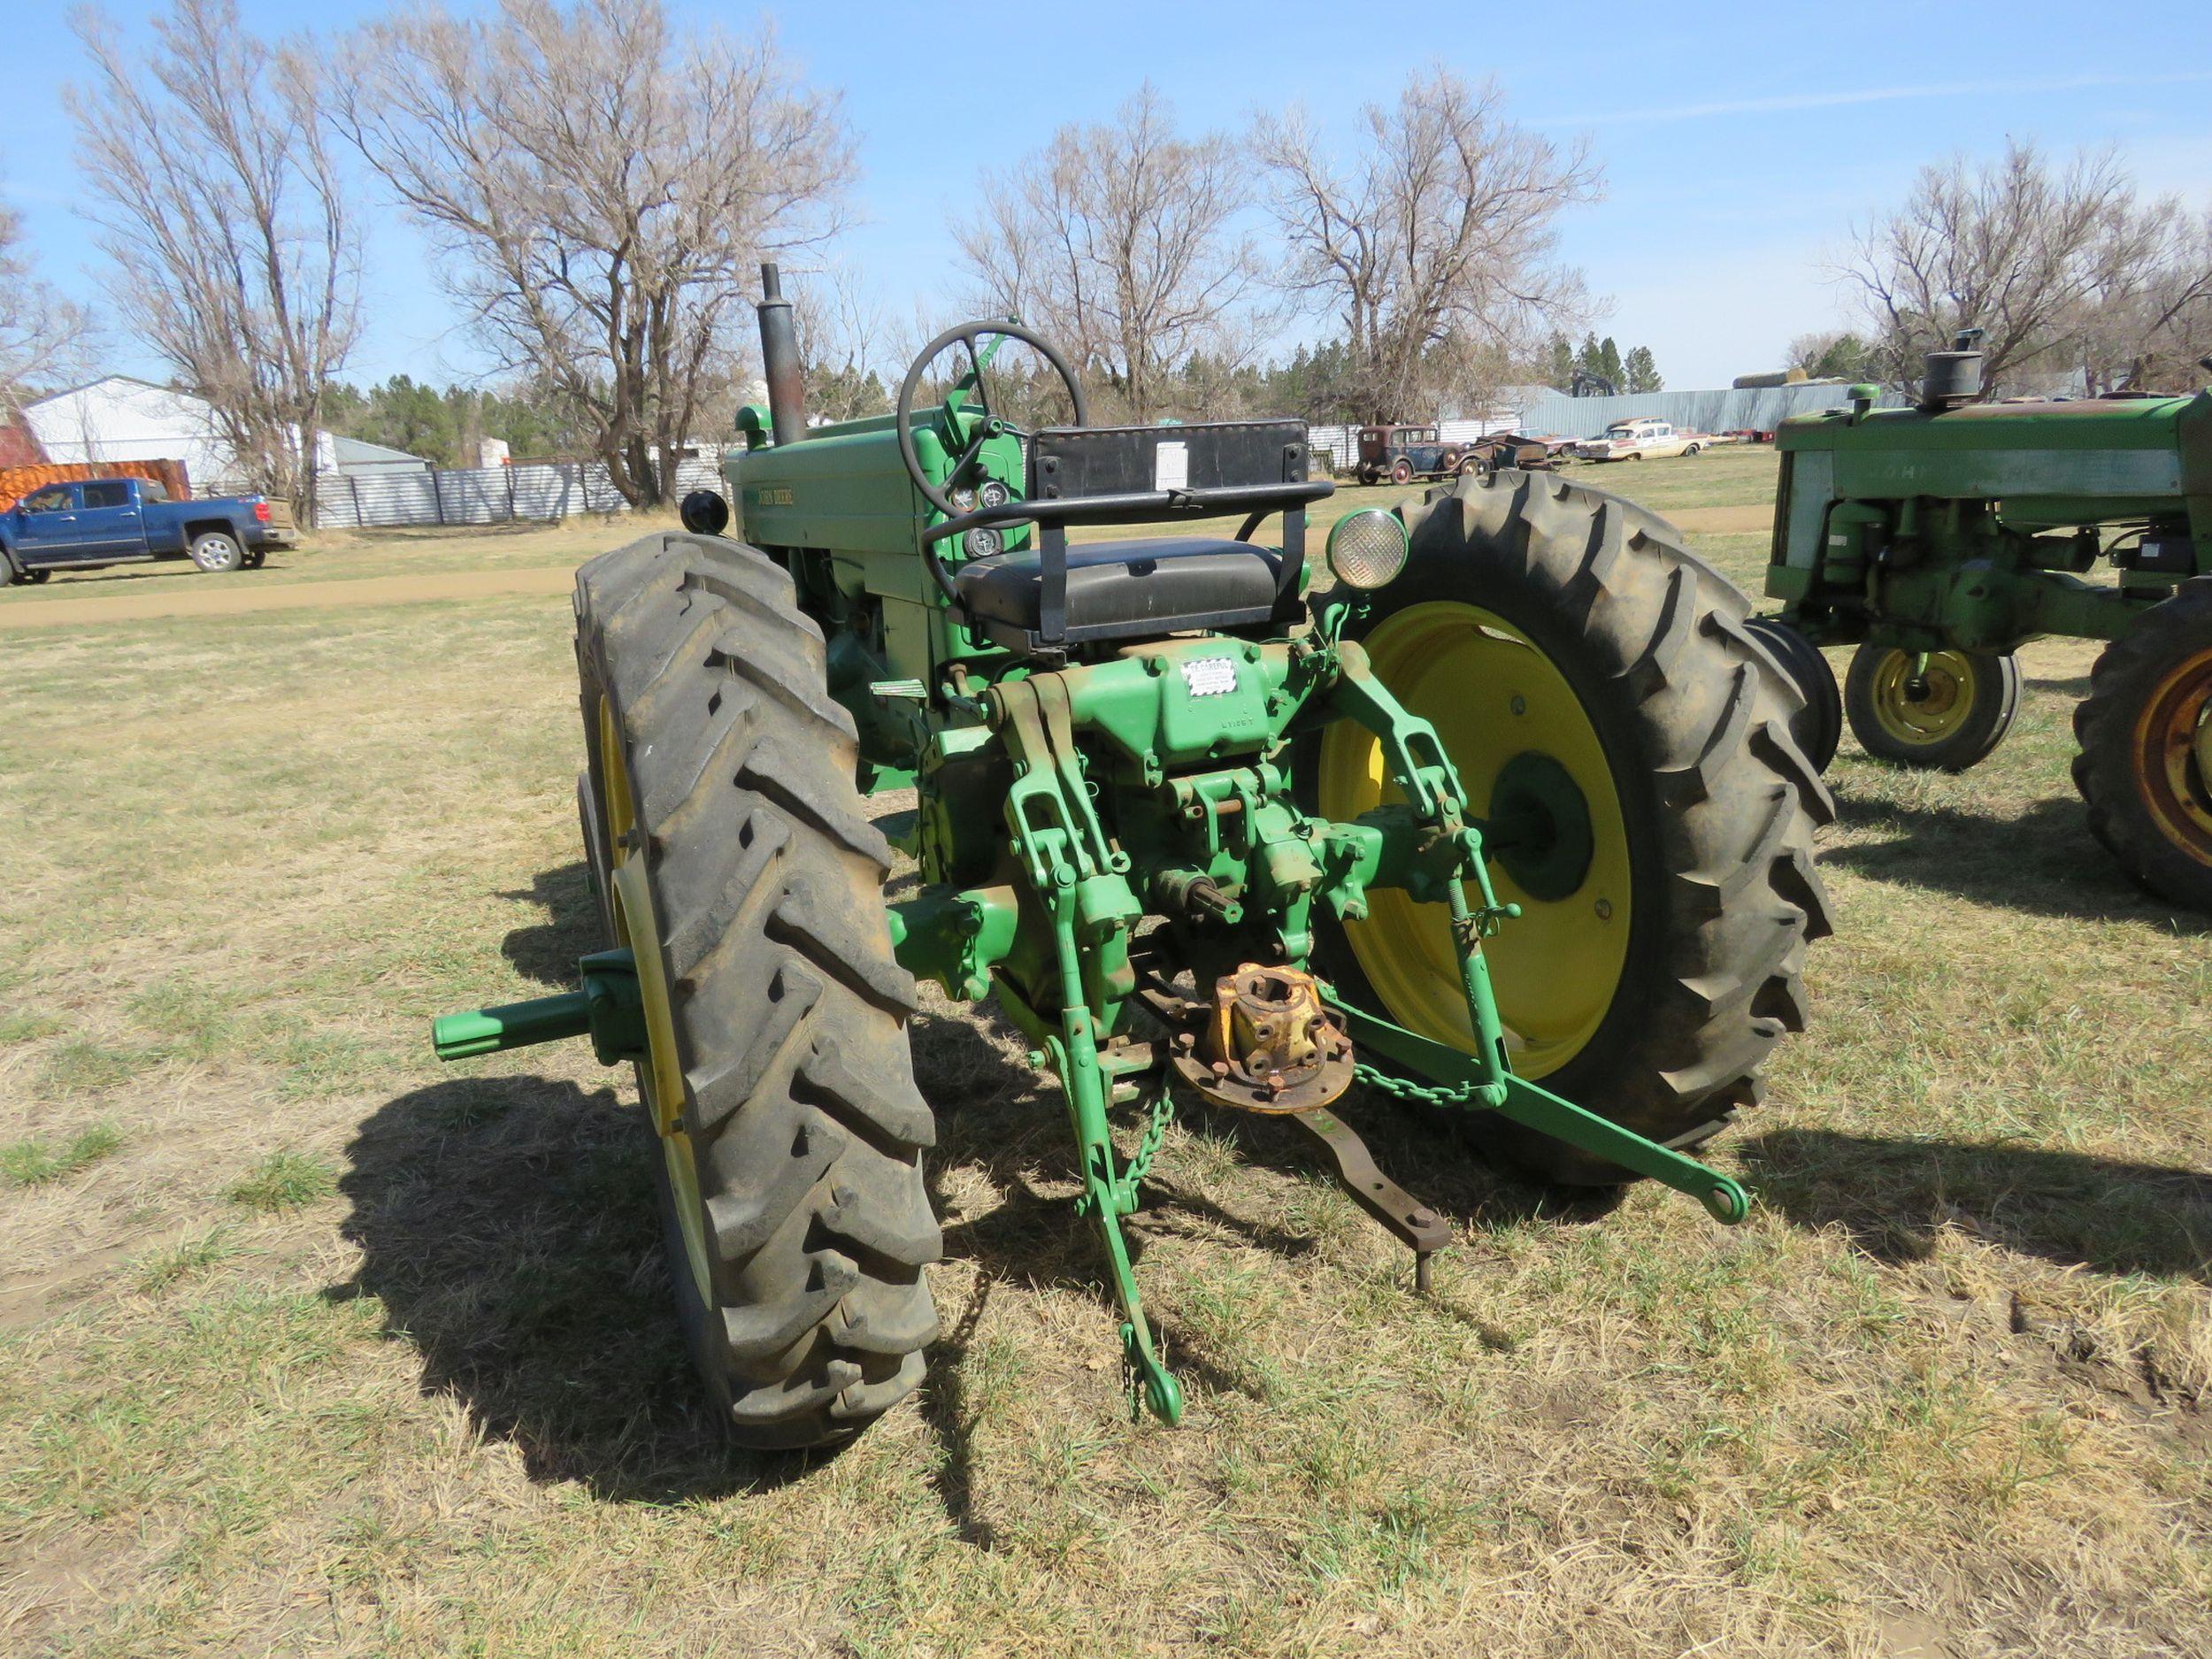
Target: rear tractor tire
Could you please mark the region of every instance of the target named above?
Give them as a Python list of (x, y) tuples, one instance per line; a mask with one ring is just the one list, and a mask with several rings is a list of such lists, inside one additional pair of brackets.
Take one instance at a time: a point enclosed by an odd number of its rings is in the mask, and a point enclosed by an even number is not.
[(2023, 676), (2014, 656), (1951, 650), (1929, 652), (1922, 668), (1914, 652), (1868, 642), (1855, 652), (1845, 681), (1844, 707), (1853, 733), (1872, 757), (1912, 768), (1958, 772), (1972, 767), (1993, 751), (2009, 731), (2019, 705)]
[(2075, 728), (2079, 748), (2072, 775), (2087, 807), (2090, 830), (2138, 883), (2161, 898), (2212, 913), (2212, 577), (2182, 583), (2171, 597), (2145, 611), (2122, 638), (2107, 648), (2093, 668), (2089, 695), (2075, 710)]
[(738, 1442), (761, 1449), (818, 1447), (848, 1439), (916, 1388), (938, 1325), (924, 1272), (942, 1248), (925, 1188), (920, 1155), (934, 1141), (933, 1115), (913, 1081), (906, 1022), (914, 1007), (914, 982), (894, 961), (880, 894), (889, 849), (865, 816), (852, 783), (858, 747), (850, 717), (826, 694), (822, 634), (799, 610), (790, 577), (761, 552), (733, 541), (672, 533), (648, 538), (584, 565), (577, 579), (578, 655), (588, 768), (580, 804), (592, 872), (616, 940), (636, 953), (649, 1054), (637, 1065), (680, 1317), (696, 1365)]
[[(1749, 602), (1659, 518), (1613, 495), (1547, 474), (1502, 469), (1436, 493), (1409, 513), (1409, 566), (1355, 628), (1377, 673), (1410, 710), (1434, 724), (1491, 838), (1498, 896), (1523, 908), (1485, 947), (1517, 1071), (1586, 1108), (1671, 1147), (1697, 1145), (1758, 1099), (1762, 1065), (1777, 1041), (1805, 1025), (1804, 947), (1830, 931), (1827, 899), (1814, 865), (1813, 834), (1834, 805), (1790, 730), (1800, 699), (1746, 621)], [(1378, 889), (1365, 919), (1318, 926), (1320, 967), (1349, 998), (1430, 1037), (1465, 1048), (1472, 1043), (1444, 907)], [(1308, 761), (1318, 810), (1332, 818), (1356, 818), (1386, 795), (1379, 743), (1361, 728), (1339, 721), (1322, 732)], [(1633, 1178), (1619, 1167), (1500, 1118), (1476, 1119), (1479, 1139), (1546, 1180), (1608, 1187)]]

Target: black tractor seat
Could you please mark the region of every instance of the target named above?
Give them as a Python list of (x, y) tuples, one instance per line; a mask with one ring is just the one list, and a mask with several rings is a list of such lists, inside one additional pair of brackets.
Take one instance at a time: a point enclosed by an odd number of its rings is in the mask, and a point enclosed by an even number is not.
[[(1305, 429), (1302, 422), (1260, 420), (1170, 426), (1041, 428), (1029, 439), (1026, 488), (1020, 497), (975, 509), (926, 527), (921, 542), (933, 581), (970, 625), (995, 644), (1019, 654), (1053, 658), (1089, 641), (1259, 625), (1296, 609), (1303, 562), (1306, 506), (1333, 490), (1329, 480), (1310, 479)], [(1081, 525), (1159, 525), (1233, 514), (1245, 516), (1239, 537), (1170, 536), (1068, 546), (1067, 528)], [(1036, 550), (979, 556), (950, 571), (933, 548), (972, 532), (1023, 523), (1035, 526)], [(1280, 552), (1247, 541), (1267, 516), (1284, 515)]]
[[(1253, 625), (1268, 620), (1277, 606), (1282, 556), (1248, 542), (1217, 537), (1159, 537), (1075, 545), (1066, 549), (1065, 637), (1074, 640), (1094, 640)], [(1024, 649), (1043, 628), (1044, 565), (1038, 553), (1028, 551), (976, 558), (958, 567), (955, 579), (961, 606), (987, 636), (1010, 649)]]

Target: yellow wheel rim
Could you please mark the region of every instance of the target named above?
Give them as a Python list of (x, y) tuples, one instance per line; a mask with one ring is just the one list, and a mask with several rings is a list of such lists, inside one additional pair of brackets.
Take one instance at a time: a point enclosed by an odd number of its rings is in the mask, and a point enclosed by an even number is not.
[[(1538, 899), (1515, 881), (1501, 860), (1491, 866), (1501, 899), (1522, 904), (1524, 913), (1486, 944), (1502, 1021), (1521, 1075), (1540, 1078), (1565, 1065), (1592, 1040), (1612, 1006), (1626, 963), (1632, 898), (1628, 839), (1619, 795), (1594, 726), (1565, 676), (1525, 634), (1490, 611), (1455, 601), (1416, 604), (1386, 618), (1363, 641), (1377, 674), (1407, 709), (1433, 724), (1471, 797), (1471, 814), (1486, 818), (1500, 775), (1509, 764), (1533, 753), (1557, 764), (1580, 792), (1589, 819), (1590, 853), (1579, 883), (1565, 894)], [(1444, 903), (1415, 903), (1399, 890), (1372, 891), (1368, 918), (1346, 926), (1353, 956), (1391, 1018), (1424, 1035), (1471, 1051), (1472, 1036)], [(1324, 733), (1317, 781), (1318, 808), (1329, 818), (1345, 820), (1402, 795), (1386, 780), (1380, 743), (1364, 729), (1340, 720)]]
[(1923, 695), (1912, 695), (1916, 653), (1893, 649), (1879, 663), (1871, 683), (1871, 709), (1883, 732), (1906, 745), (1934, 744), (1953, 735), (1970, 716), (1981, 689), (1974, 663), (1966, 654), (1947, 650), (1929, 653), (1924, 672), (1919, 675)]
[(2212, 866), (2212, 649), (2194, 654), (2176, 666), (2145, 701), (2134, 733), (2137, 778), (2143, 800), (2164, 836), (2197, 861)]
[(638, 817), (618, 724), (611, 704), (603, 695), (597, 711), (602, 773), (605, 785), (600, 816), (607, 857), (613, 863), (608, 885), (617, 945), (629, 949), (634, 957), (648, 1039), (649, 1057), (637, 1064), (638, 1086), (658, 1136), (688, 1266), (703, 1305), (715, 1305), (694, 1148), (682, 1120), (684, 1089), (641, 839), (633, 834)]

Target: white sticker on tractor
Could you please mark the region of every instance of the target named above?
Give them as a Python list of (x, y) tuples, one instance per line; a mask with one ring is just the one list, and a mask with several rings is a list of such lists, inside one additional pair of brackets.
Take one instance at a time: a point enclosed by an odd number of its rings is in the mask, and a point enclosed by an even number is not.
[(1159, 491), (1183, 490), (1188, 488), (1188, 460), (1187, 442), (1160, 442), (1156, 447), (1155, 488)]
[(1189, 695), (1198, 697), (1227, 694), (1235, 691), (1237, 681), (1234, 660), (1226, 657), (1187, 661), (1181, 664), (1181, 671)]

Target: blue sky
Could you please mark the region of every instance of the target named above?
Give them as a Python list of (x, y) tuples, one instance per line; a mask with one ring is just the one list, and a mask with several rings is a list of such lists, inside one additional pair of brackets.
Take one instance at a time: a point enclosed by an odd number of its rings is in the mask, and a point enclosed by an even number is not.
[[(673, 0), (686, 19), (748, 31), (772, 15), (785, 45), (815, 81), (841, 87), (860, 141), (859, 219), (840, 250), (888, 312), (949, 318), (957, 279), (947, 224), (966, 209), (980, 166), (1010, 163), (1067, 121), (1101, 119), (1148, 76), (1174, 104), (1186, 127), (1240, 127), (1254, 110), (1302, 102), (1325, 134), (1341, 136), (1362, 103), (1391, 98), (1409, 71), (1432, 58), (1470, 77), (1495, 76), (1517, 119), (1562, 140), (1586, 134), (1606, 172), (1606, 199), (1563, 223), (1563, 250), (1609, 305), (1604, 332), (1651, 347), (1670, 385), (1708, 386), (1776, 364), (1789, 336), (1836, 320), (1843, 299), (1824, 272), (1855, 221), (1904, 194), (1919, 165), (1957, 151), (1990, 155), (2011, 134), (2053, 148), (2116, 143), (2142, 186), (2212, 208), (2212, 6), (2204, 0), (2145, 0), (2117, 9), (2039, 4), (1586, 4), (1540, 12), (1541, 28), (1517, 37), (1495, 7), (1156, 4), (929, 6), (869, 3), (715, 8)], [(43, 275), (88, 300), (100, 295), (97, 250), (71, 205), (74, 180), (59, 88), (82, 73), (81, 55), (56, 6), (10, 22), (16, 64), (0, 108), (0, 188), (23, 213)], [(370, 243), (370, 323), (353, 374), (467, 379), (483, 365), (424, 273), (426, 250), (379, 199)], [(246, 22), (263, 32), (336, 32), (381, 8), (349, 0), (242, 0)], [(109, 366), (144, 373), (153, 367), (119, 323), (110, 331)], [(135, 28), (152, 9), (127, 3), (109, 9)]]

